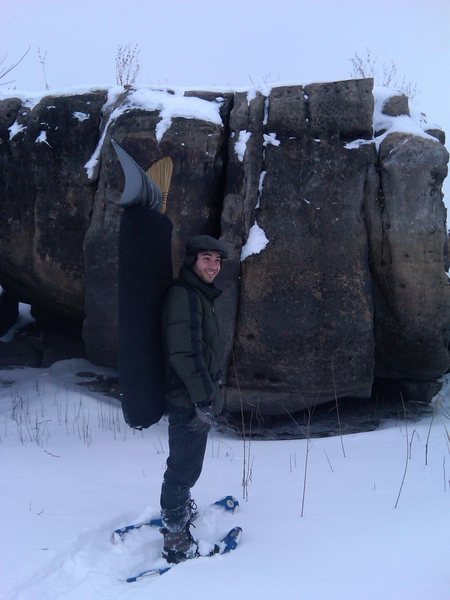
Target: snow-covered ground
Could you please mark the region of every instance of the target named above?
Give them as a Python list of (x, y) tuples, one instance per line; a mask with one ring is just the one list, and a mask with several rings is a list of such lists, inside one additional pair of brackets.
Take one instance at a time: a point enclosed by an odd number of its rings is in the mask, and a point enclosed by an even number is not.
[[(57, 363), (47, 370), (26, 368), (0, 371), (0, 498), (2, 531), (0, 547), (0, 598), (11, 600), (137, 600), (150, 598), (279, 599), (449, 600), (450, 592), (449, 540), (450, 536), (450, 378), (435, 401), (436, 413), (417, 422), (388, 421), (375, 431), (331, 438), (282, 441), (252, 441), (245, 446), (240, 438), (214, 431), (210, 437), (203, 474), (192, 494), (201, 508), (222, 495), (233, 494), (241, 501), (239, 513), (201, 519), (195, 534), (206, 543), (237, 524), (243, 527), (242, 541), (235, 553), (183, 563), (162, 577), (129, 584), (124, 579), (152, 565), (161, 551), (161, 536), (156, 529), (135, 534), (118, 546), (109, 540), (113, 529), (158, 512), (159, 490), (167, 456), (167, 425), (164, 421), (141, 433), (126, 428), (117, 402), (78, 384), (90, 378), (77, 374), (98, 371), (86, 361), (74, 360)], [(242, 479), (246, 480), (247, 501), (243, 499)]]

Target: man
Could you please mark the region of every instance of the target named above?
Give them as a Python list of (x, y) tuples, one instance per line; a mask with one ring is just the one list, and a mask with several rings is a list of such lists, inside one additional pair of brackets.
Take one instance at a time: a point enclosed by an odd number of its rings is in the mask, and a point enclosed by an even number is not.
[(179, 562), (197, 556), (197, 546), (189, 530), (190, 521), (195, 505), (190, 496), (190, 490), (199, 478), (202, 468), (208, 433), (214, 422), (214, 416), (220, 414), (224, 405), (220, 387), (222, 352), (219, 330), (214, 310), (214, 301), (222, 293), (213, 283), (220, 270), (222, 260), (227, 258), (227, 250), (219, 240), (207, 235), (198, 235), (186, 243), (186, 256), (178, 277), (167, 293), (162, 314), (163, 336), (165, 346), (167, 386), (166, 396), (169, 418), (169, 455), (161, 492), (161, 513), (163, 525), (161, 531), (164, 537), (163, 556), (170, 562)]

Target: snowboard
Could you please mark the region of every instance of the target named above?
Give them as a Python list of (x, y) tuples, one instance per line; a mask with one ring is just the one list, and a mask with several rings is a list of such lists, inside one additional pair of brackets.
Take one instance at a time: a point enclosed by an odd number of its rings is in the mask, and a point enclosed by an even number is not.
[(119, 244), (119, 262), (118, 279), (119, 283), (118, 326), (119, 350), (119, 377), (122, 406), (125, 420), (130, 427), (145, 428), (159, 421), (164, 412), (164, 377), (165, 371), (162, 329), (160, 319), (165, 292), (172, 283), (172, 263), (171, 252), (172, 224), (166, 216), (149, 208), (141, 206), (132, 206), (123, 210), (120, 221)]
[[(134, 524), (127, 525), (114, 531), (111, 536), (112, 543), (116, 544), (124, 541), (128, 535), (142, 528), (149, 527), (161, 528), (163, 525), (160, 517), (156, 517), (145, 521)], [(239, 509), (239, 501), (231, 495), (229, 495), (215, 501), (209, 506), (207, 510), (217, 510), (225, 512), (234, 513)], [(195, 511), (191, 518), (191, 522), (195, 522), (201, 511)]]
[[(228, 553), (236, 549), (242, 533), (242, 528), (238, 527), (234, 527), (218, 542), (214, 546), (213, 550), (206, 556), (199, 555), (188, 560), (211, 557)], [(126, 582), (131, 583), (136, 582), (146, 578), (157, 577), (166, 573), (181, 563), (166, 563), (166, 566), (161, 567), (151, 568), (131, 577), (127, 578)]]
[(118, 245), (118, 309), (119, 375), (121, 399), (125, 421), (132, 428), (146, 428), (159, 421), (165, 410), (164, 399), (164, 355), (160, 317), (165, 292), (173, 281), (171, 244), (173, 225), (169, 218), (159, 211), (161, 192), (155, 183), (120, 145), (111, 141), (124, 172), (125, 184), (121, 199), (116, 204), (122, 208)]

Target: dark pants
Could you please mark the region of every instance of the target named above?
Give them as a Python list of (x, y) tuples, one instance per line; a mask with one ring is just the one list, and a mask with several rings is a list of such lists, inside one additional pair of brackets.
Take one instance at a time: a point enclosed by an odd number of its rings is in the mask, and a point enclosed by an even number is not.
[(186, 524), (190, 517), (190, 508), (189, 504), (190, 490), (194, 485), (201, 474), (207, 441), (207, 434), (191, 433), (186, 426), (195, 415), (195, 409), (171, 406), (169, 413), (169, 455), (161, 491), (161, 512), (164, 526), (171, 531), (180, 531)]

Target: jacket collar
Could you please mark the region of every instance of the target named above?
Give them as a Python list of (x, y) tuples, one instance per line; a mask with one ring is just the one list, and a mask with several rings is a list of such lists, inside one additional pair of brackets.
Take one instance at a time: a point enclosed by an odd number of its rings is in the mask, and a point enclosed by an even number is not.
[(212, 301), (218, 297), (222, 294), (222, 290), (216, 288), (214, 284), (209, 284), (203, 281), (187, 266), (183, 265), (179, 272), (178, 280), (187, 284), (204, 295), (211, 301)]

